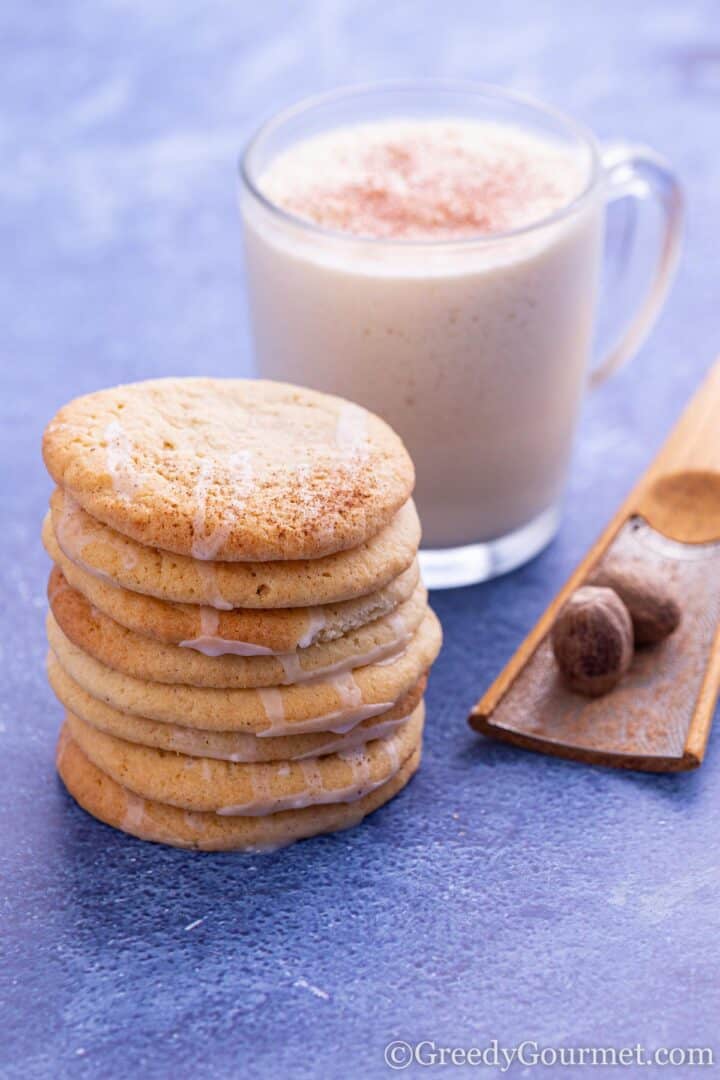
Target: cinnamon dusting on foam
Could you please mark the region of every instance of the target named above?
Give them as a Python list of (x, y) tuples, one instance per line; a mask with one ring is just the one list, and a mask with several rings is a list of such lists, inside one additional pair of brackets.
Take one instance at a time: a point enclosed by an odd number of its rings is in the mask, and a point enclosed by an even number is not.
[(459, 239), (509, 230), (538, 221), (570, 202), (582, 190), (584, 169), (578, 155), (547, 139), (542, 139), (511, 126), (447, 120), (383, 122), (338, 129), (307, 139), (277, 157), (261, 177), (260, 186), (265, 195), (285, 210), (322, 227), (356, 236), (405, 239)]

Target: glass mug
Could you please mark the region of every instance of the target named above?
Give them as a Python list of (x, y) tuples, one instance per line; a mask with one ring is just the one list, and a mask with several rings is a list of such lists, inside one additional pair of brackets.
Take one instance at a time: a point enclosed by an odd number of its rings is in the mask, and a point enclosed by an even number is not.
[[(417, 467), (416, 500), (423, 527), (422, 573), (429, 587), (452, 587), (481, 581), (518, 566), (539, 552), (555, 534), (581, 399), (587, 383), (598, 385), (638, 348), (658, 315), (674, 270), (681, 232), (682, 194), (668, 165), (646, 147), (617, 145), (601, 149), (591, 134), (566, 116), (519, 95), (486, 85), (399, 83), (339, 91), (302, 103), (267, 122), (249, 143), (241, 163), (242, 201), (250, 309), (259, 375), (339, 394), (382, 415), (403, 438)], [(262, 172), (274, 157), (302, 139), (338, 127), (370, 121), (435, 117), (509, 124), (573, 150), (586, 179), (579, 196), (547, 217), (511, 231), (454, 240), (394, 240), (358, 237), (325, 229), (283, 210), (262, 194)], [(662, 213), (662, 235), (652, 281), (620, 341), (589, 371), (608, 202), (627, 197), (641, 201), (652, 195)], [(622, 243), (612, 260), (616, 278), (624, 281), (635, 244)]]

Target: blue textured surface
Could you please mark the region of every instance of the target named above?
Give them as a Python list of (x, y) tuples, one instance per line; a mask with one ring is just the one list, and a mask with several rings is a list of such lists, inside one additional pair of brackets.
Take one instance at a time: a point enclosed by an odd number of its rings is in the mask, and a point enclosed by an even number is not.
[[(428, 1038), (449, 1046), (533, 1040), (552, 1045), (713, 1045), (720, 1006), (717, 837), (720, 826), (720, 749), (716, 732), (704, 768), (695, 775), (661, 778), (581, 767), (483, 743), (464, 724), (468, 708), (497, 672), (648, 460), (720, 345), (717, 310), (720, 59), (716, 3), (595, 3), (327, 2), (241, 4), (119, 0), (38, 5), (9, 0), (1, 8), (0, 226), (5, 273), (0, 277), (3, 673), (0, 773), (2, 932), (0, 1073), (6, 1077), (376, 1077), (388, 1075), (381, 1052), (388, 1040)], [(432, 679), (425, 761), (410, 789), (358, 830), (264, 857), (198, 856), (140, 844), (92, 821), (66, 797), (53, 773), (53, 746), (60, 715), (44, 680), (43, 593), (47, 567), (37, 535), (50, 487), (38, 459), (42, 425), (65, 399), (104, 384), (172, 373), (244, 374), (249, 353), (234, 175), (237, 150), (259, 118), (300, 96), (342, 83), (401, 75), (443, 75), (488, 79), (533, 92), (578, 115), (601, 135), (646, 140), (675, 161), (689, 189), (689, 234), (678, 283), (650, 346), (586, 407), (562, 532), (534, 564), (490, 585), (434, 597), (448, 640)], [(647, 1068), (642, 1076), (689, 1075), (687, 1070)]]

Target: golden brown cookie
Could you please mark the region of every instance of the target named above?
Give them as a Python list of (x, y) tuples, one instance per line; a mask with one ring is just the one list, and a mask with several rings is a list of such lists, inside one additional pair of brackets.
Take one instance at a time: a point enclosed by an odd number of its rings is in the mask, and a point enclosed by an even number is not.
[(124, 740), (159, 749), (179, 752), (192, 756), (239, 762), (300, 760), (305, 758), (346, 751), (393, 732), (406, 721), (421, 701), (428, 681), (426, 674), (388, 710), (361, 722), (345, 734), (314, 733), (263, 738), (241, 732), (196, 730), (165, 722), (160, 722), (120, 711), (90, 695), (65, 673), (53, 654), (49, 652), (47, 666), (50, 685), (60, 702), (67, 710), (99, 729)]
[(388, 524), (410, 495), (415, 481), (412, 463), (399, 437), (380, 418), (343, 399), (277, 382), (238, 379), (170, 378), (129, 384), (85, 395), (64, 406), (46, 428), (42, 453), (50, 474), (90, 515), (144, 545), (202, 560), (279, 560), (316, 558), (361, 545)]
[(91, 763), (124, 787), (145, 798), (189, 810), (235, 816), (260, 816), (327, 803), (355, 802), (391, 779), (407, 758), (420, 746), (424, 717), (424, 706), (421, 702), (407, 722), (395, 732), (349, 751), (293, 762), (235, 763), (149, 748), (108, 735), (70, 713), (66, 714), (66, 724), (73, 739)]
[(190, 849), (265, 851), (285, 846), (297, 840), (352, 827), (399, 792), (410, 780), (420, 764), (420, 750), (415, 751), (390, 781), (354, 803), (329, 804), (285, 811), (263, 817), (224, 816), (212, 813), (193, 813), (141, 798), (125, 789), (96, 767), (85, 757), (64, 726), (60, 734), (56, 756), (58, 771), (69, 793), (90, 814), (109, 825), (142, 839)]
[(52, 612), (62, 631), (75, 645), (107, 666), (136, 678), (156, 682), (203, 687), (237, 688), (264, 687), (295, 684), (391, 659), (403, 652), (421, 622), (427, 607), (427, 593), (422, 585), (418, 585), (413, 595), (395, 611), (332, 641), (279, 656), (207, 656), (195, 650), (161, 643), (135, 634), (94, 608), (85, 597), (68, 585), (56, 566), (49, 577), (48, 594)]
[(212, 655), (231, 653), (238, 655), (260, 655), (268, 653), (286, 653), (315, 644), (329, 642), (378, 618), (390, 613), (411, 596), (420, 579), (417, 560), (405, 571), (378, 592), (337, 604), (315, 607), (265, 609), (235, 609), (224, 611), (200, 605), (172, 603), (125, 589), (84, 570), (65, 556), (56, 541), (48, 514), (43, 525), (43, 544), (69, 584), (86, 598), (90, 604), (123, 626), (144, 637), (149, 637), (166, 644), (181, 645)]
[(174, 602), (208, 605), (218, 609), (303, 607), (335, 603), (377, 592), (410, 566), (415, 559), (420, 540), (420, 524), (414, 504), (409, 500), (377, 535), (351, 550), (322, 558), (277, 562), (203, 562), (139, 544), (89, 516), (70, 495), (57, 488), (50, 501), (53, 528), (58, 544), (67, 557), (89, 572), (127, 589)]
[(100, 663), (72, 644), (49, 614), (47, 628), (51, 648), (63, 670), (89, 694), (118, 710), (149, 719), (203, 730), (244, 732), (266, 737), (322, 731), (340, 734), (350, 730), (363, 720), (387, 711), (414, 686), (434, 661), (440, 649), (442, 637), (439, 622), (429, 609), (405, 652), (392, 663), (371, 665), (340, 675), (298, 685), (260, 689), (229, 689), (201, 688), (144, 681), (119, 673)]

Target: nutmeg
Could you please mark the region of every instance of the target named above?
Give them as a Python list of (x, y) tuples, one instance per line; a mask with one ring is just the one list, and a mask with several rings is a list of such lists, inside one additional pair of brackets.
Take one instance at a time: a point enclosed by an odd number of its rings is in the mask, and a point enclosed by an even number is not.
[(614, 560), (596, 570), (591, 579), (593, 585), (614, 589), (625, 605), (632, 619), (635, 645), (657, 644), (675, 631), (681, 620), (681, 610), (677, 601), (659, 573), (636, 561), (621, 562)]
[(633, 627), (629, 611), (615, 591), (604, 587), (585, 586), (573, 593), (556, 620), (551, 633), (551, 641), (554, 654), (565, 680), (572, 689), (590, 696), (598, 696), (612, 689), (631, 665), (633, 654)]

